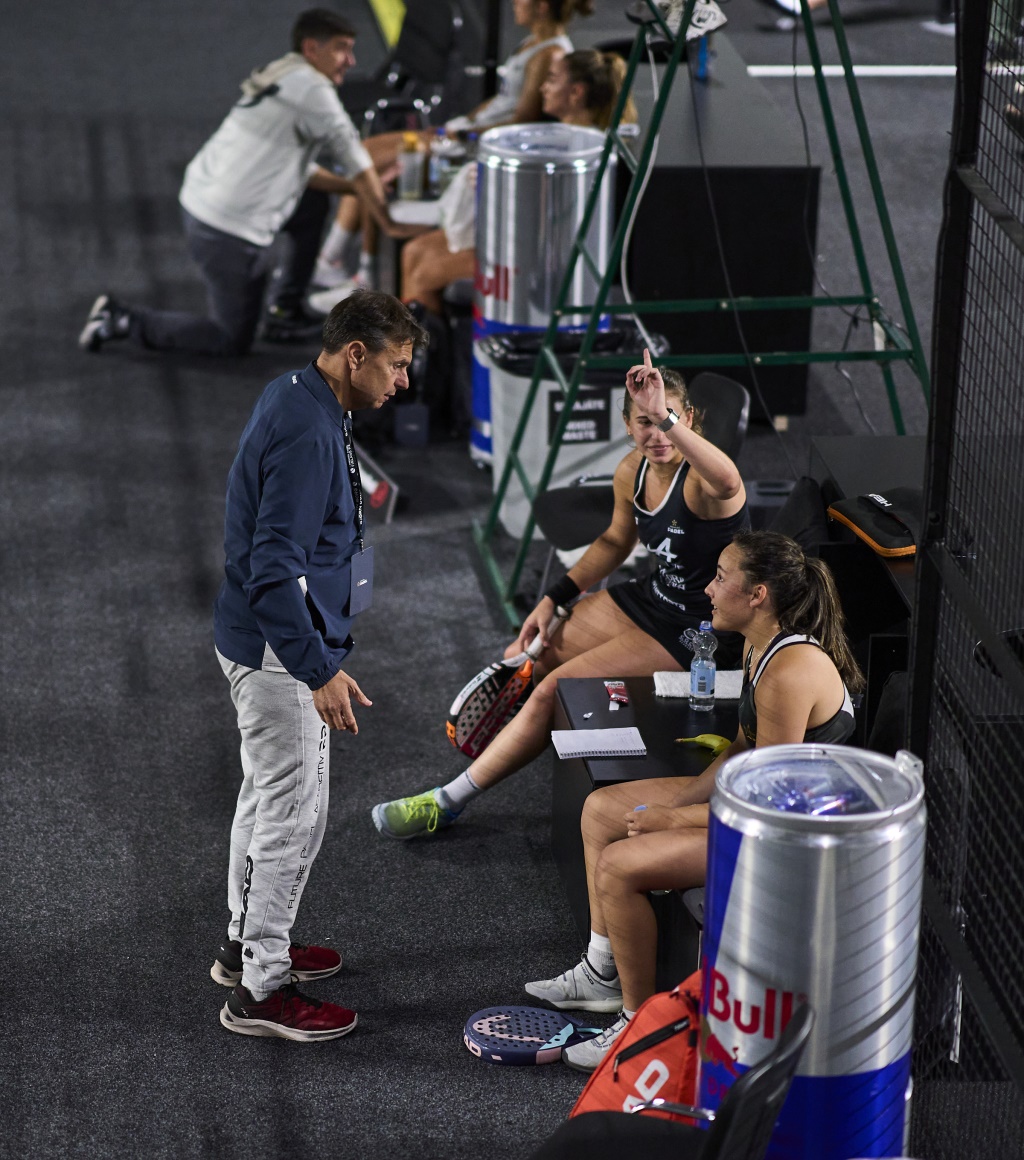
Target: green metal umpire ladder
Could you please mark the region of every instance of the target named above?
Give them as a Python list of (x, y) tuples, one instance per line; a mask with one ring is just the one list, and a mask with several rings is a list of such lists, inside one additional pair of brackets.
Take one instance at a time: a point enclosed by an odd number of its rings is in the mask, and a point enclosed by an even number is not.
[[(686, 42), (685, 35), (697, 0), (685, 0), (680, 30), (674, 37), (653, 0), (643, 0), (651, 12), (649, 21), (638, 28), (601, 157), (533, 371), (532, 377), (486, 521), (474, 524), (474, 540), (510, 624), (517, 627), (522, 617), (513, 603), (534, 532), (533, 499), (547, 489), (584, 374), (595, 367), (626, 370), (637, 361), (635, 356), (603, 353), (593, 349), (603, 315), (841, 308), (865, 308), (875, 337), (873, 350), (795, 351), (670, 355), (657, 360), (667, 367), (749, 366), (753, 375), (758, 367), (841, 362), (875, 362), (880, 366), (897, 435), (905, 432), (891, 367), (899, 360), (908, 364), (919, 381), (927, 403), (930, 396), (928, 372), (876, 164), (837, 0), (827, 0), (851, 108), (904, 321), (903, 329), (888, 316), (874, 292), (807, 0), (802, 0), (802, 22), (861, 288), (860, 294), (664, 300), (617, 303), (609, 301), (613, 279), (621, 259), (627, 229), (637, 203)], [(673, 46), (638, 156), (629, 150), (618, 130), (652, 26)], [(630, 184), (604, 271), (586, 248), (586, 239), (612, 151), (631, 172)], [(538, 480), (529, 479), (519, 454), (541, 383), (544, 378), (554, 379), (565, 398)], [(514, 472), (531, 507), (509, 575), (505, 576), (493, 550), (500, 512)], [(575, 315), (589, 318), (571, 375), (566, 376), (553, 346), (562, 318)], [(568, 300), (576, 267), (581, 260), (599, 285), (593, 304), (572, 304)]]

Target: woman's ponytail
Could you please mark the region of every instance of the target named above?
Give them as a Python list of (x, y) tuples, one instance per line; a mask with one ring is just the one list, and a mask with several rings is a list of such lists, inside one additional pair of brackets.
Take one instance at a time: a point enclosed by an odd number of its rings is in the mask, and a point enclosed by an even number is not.
[(818, 558), (807, 557), (795, 541), (786, 536), (770, 532), (744, 532), (732, 540), (743, 556), (742, 570), (752, 585), (763, 584), (769, 593), (774, 611), (782, 631), (813, 636), (834, 663), (850, 692), (860, 691), (864, 686), (864, 678), (850, 650), (844, 631), (844, 616), (835, 583), (828, 565)]
[(845, 619), (832, 573), (827, 564), (818, 557), (805, 557), (805, 564), (808, 581), (808, 591), (814, 593), (813, 599), (809, 602), (816, 612), (811, 620), (812, 626), (804, 630), (815, 637), (835, 664), (850, 692), (859, 692), (864, 686), (864, 678), (850, 650), (844, 628)]

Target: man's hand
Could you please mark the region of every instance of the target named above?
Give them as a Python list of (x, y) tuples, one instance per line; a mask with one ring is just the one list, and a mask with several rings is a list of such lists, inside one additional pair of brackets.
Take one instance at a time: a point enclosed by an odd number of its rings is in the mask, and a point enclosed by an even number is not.
[(312, 692), (313, 703), (319, 715), (329, 728), (358, 734), (358, 727), (352, 705), (355, 700), (362, 705), (371, 706), (372, 702), (365, 696), (355, 681), (341, 670), (326, 684)]

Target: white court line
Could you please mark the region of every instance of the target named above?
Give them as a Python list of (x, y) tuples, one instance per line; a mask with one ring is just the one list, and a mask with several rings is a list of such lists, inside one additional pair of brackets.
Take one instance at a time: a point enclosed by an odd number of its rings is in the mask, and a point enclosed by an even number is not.
[[(956, 65), (853, 65), (854, 76), (861, 77), (956, 77)], [(798, 77), (814, 77), (814, 68), (810, 65), (802, 64), (797, 66), (787, 65), (747, 65), (747, 72), (752, 77), (775, 78), (791, 78), (794, 74)], [(844, 71), (841, 65), (822, 65), (822, 74), (827, 77), (844, 77)]]

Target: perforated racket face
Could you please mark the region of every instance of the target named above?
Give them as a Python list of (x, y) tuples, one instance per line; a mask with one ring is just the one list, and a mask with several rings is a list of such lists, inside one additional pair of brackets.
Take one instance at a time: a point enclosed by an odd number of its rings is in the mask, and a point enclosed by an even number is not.
[(513, 671), (505, 666), (491, 666), (496, 670), (474, 687), (467, 686), (452, 705), (447, 724), (447, 735), (454, 745), (464, 753), (475, 758), (520, 708), (530, 693), (533, 662), (529, 660)]
[(505, 1006), (481, 1010), (470, 1016), (464, 1029), (464, 1043), (471, 1053), (488, 1062), (507, 1065), (531, 1065), (555, 1062), (560, 1058), (563, 1048), (593, 1037), (600, 1033), (600, 1029), (580, 1025), (571, 1018), (557, 1011), (542, 1008), (515, 1006)]

